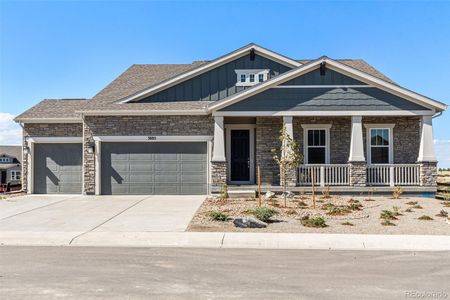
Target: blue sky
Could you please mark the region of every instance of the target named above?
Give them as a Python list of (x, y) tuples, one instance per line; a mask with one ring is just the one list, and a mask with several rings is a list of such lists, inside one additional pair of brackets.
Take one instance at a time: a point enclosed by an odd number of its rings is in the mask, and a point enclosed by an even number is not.
[[(450, 100), (450, 2), (336, 2), (315, 1), (311, 2), (231, 1), (227, 2), (185, 1), (180, 2), (130, 1), (0, 1), (0, 143), (16, 144), (20, 142), (20, 130), (10, 119), (45, 98), (64, 98), (91, 97), (133, 63), (188, 63), (194, 60), (212, 59), (249, 43), (254, 42), (293, 58), (315, 58), (324, 55), (334, 58), (363, 58), (402, 86), (449, 104)], [(440, 165), (450, 167), (450, 113), (445, 113), (434, 121), (434, 132)]]

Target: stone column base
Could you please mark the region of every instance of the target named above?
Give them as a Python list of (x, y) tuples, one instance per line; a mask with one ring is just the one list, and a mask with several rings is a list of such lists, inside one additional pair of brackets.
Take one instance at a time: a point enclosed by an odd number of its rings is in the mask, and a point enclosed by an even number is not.
[(420, 185), (423, 186), (435, 186), (437, 185), (436, 181), (437, 177), (437, 162), (419, 162), (420, 166), (420, 175), (419, 173), (420, 179)]
[(211, 177), (212, 183), (211, 181), (211, 186), (216, 189), (220, 189), (224, 185), (227, 183), (227, 162), (225, 161), (223, 162), (211, 162), (211, 172), (212, 172)]
[(366, 186), (367, 184), (367, 167), (366, 162), (349, 162), (350, 167), (349, 174), (350, 180), (349, 178), (350, 186)]
[[(293, 187), (297, 185), (297, 174), (298, 174), (297, 170), (290, 170), (286, 172), (286, 176), (285, 181), (286, 179), (286, 186), (289, 187)], [(279, 180), (281, 181), (280, 185), (283, 186), (283, 180)]]

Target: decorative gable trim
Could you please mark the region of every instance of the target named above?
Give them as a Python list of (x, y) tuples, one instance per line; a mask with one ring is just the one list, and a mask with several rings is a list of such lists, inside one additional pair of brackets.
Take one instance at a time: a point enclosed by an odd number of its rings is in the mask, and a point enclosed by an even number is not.
[(447, 105), (404, 88), (355, 69), (326, 57), (322, 57), (303, 65), (258, 85), (252, 88), (250, 88), (232, 96), (212, 104), (207, 108), (210, 112), (218, 110), (248, 98), (252, 96), (284, 83), (292, 79), (310, 72), (318, 68), (325, 63), (326, 67), (356, 79), (390, 93), (428, 108), (434, 111), (442, 111), (446, 109)]
[(253, 50), (257, 54), (292, 68), (296, 68), (302, 65), (301, 63), (252, 43), (203, 65), (181, 74), (155, 85), (122, 99), (117, 103), (123, 103), (134, 102), (168, 88), (199, 75), (246, 55)]

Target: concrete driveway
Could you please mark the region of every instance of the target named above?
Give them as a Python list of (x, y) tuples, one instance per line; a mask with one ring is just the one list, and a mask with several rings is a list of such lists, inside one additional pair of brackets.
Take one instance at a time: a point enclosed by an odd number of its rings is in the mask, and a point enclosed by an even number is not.
[(63, 195), (29, 195), (0, 201), (0, 235), (9, 232), (37, 232), (41, 233), (46, 232), (62, 233), (67, 232), (82, 234), (88, 232), (176, 232), (184, 231), (196, 211), (204, 200), (206, 196), (162, 196), (158, 195), (146, 196), (85, 196)]

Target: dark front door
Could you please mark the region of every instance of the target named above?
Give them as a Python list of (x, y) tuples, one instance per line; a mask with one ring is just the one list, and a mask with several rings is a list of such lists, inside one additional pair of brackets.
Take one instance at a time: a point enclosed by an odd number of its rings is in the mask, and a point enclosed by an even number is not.
[(231, 130), (230, 134), (231, 136), (231, 161), (230, 180), (237, 182), (241, 181), (245, 182), (250, 180), (250, 130)]

